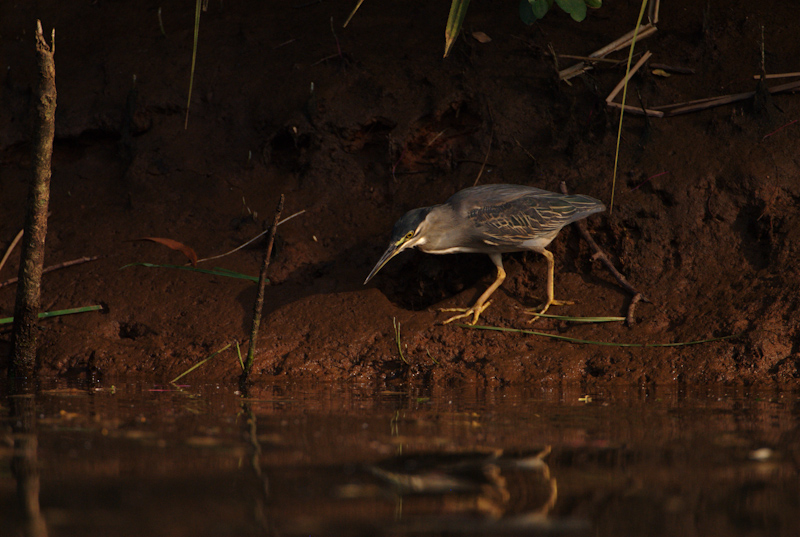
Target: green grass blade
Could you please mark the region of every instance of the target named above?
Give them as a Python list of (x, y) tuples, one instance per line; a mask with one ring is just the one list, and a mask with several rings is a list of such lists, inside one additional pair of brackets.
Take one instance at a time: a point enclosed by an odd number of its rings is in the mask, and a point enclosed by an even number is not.
[[(99, 305), (91, 305), (82, 307), (72, 308), (39, 313), (38, 318), (42, 319), (73, 314), (95, 311), (99, 311), (103, 309), (103, 306)], [(0, 318), (0, 325), (13, 323), (14, 317), (8, 317), (6, 318)]]
[(232, 347), (230, 343), (224, 347), (214, 352), (206, 358), (196, 364), (178, 376), (174, 379), (169, 382), (173, 384), (180, 379), (200, 367), (213, 358), (230, 347)]
[(400, 323), (396, 322), (396, 318), (393, 318), (393, 326), (395, 334), (395, 342), (396, 342), (400, 357), (403, 362), (408, 365), (409, 363), (405, 357), (402, 348), (400, 333)]
[(357, 4), (353, 10), (351, 12), (347, 18), (343, 25), (343, 28), (346, 28), (349, 23), (364, 1), (365, 0), (359, 0)]
[(742, 336), (742, 333), (715, 338), (711, 338), (686, 342), (664, 343), (617, 343), (573, 338), (565, 336), (536, 331), (510, 328), (475, 325), (457, 324), (456, 326), (472, 329), (507, 332), (546, 337), (557, 339), (573, 343), (603, 346), (624, 347), (654, 348), (665, 347), (679, 347), (721, 341), (736, 338)]
[(247, 275), (226, 269), (216, 267), (213, 269), (203, 269), (189, 266), (185, 266), (164, 264), (140, 263), (132, 263), (121, 267), (120, 268), (122, 269), (135, 266), (141, 266), (149, 268), (167, 268), (191, 271), (201, 273), (214, 275), (258, 282), (258, 277)]
[(245, 366), (242, 355), (240, 346), (238, 340), (234, 343), (236, 344), (236, 349), (239, 362), (243, 372), (244, 370), (245, 372)]
[(190, 81), (187, 100), (187, 105), (184, 128), (188, 130), (188, 123), (191, 100), (192, 95), (196, 61), (199, 32), (200, 17), (202, 0), (196, 0), (196, 2), (193, 48), (192, 53), (192, 59), (190, 73)]
[(445, 48), (444, 57), (447, 57), (451, 48), (459, 34), (460, 33), (470, 0), (452, 0), (451, 6), (445, 31)]
[(628, 81), (634, 49), (636, 41), (648, 0), (642, 0), (640, 11), (630, 46), (625, 77), (626, 81), (623, 87), (622, 106), (620, 109), (620, 115), (616, 145), (613, 174), (612, 179), (612, 188), (611, 197), (609, 205), (609, 214), (613, 213), (616, 179), (618, 166), (619, 152), (620, 147), (622, 126), (627, 93)]

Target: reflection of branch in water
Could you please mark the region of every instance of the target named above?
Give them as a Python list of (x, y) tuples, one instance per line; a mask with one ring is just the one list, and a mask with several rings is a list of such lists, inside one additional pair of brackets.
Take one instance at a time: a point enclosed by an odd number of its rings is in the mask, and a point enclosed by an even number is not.
[(243, 403), (242, 406), (244, 413), (247, 417), (245, 434), (252, 449), (251, 465), (254, 474), (261, 486), (259, 493), (254, 499), (254, 516), (266, 535), (272, 536), (277, 534), (270, 521), (266, 507), (269, 496), (269, 478), (262, 472), (261, 465), (261, 446), (258, 440), (257, 427), (257, 418), (248, 403)]
[(26, 393), (10, 397), (11, 405), (11, 414), (15, 436), (14, 445), (14, 454), (11, 461), (11, 470), (17, 481), (17, 493), (23, 518), (24, 528), (23, 532), (26, 537), (47, 537), (48, 533), (46, 524), (41, 512), (39, 499), (40, 487), (40, 480), (37, 454), (38, 442), (38, 437), (36, 433), (36, 421), (35, 398), (33, 393)]

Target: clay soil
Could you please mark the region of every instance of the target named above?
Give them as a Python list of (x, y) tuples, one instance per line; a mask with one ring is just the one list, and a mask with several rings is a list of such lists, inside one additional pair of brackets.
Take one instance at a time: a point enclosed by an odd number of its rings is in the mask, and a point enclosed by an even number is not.
[[(30, 162), (30, 120), (35, 69), (33, 31), (36, 19), (56, 31), (58, 106), (46, 266), (94, 255), (98, 260), (45, 274), (41, 301), (47, 311), (100, 303), (104, 311), (43, 321), (38, 365), (40, 373), (112, 377), (141, 372), (170, 378), (231, 341), (247, 341), (256, 286), (249, 281), (166, 268), (124, 267), (132, 263), (185, 264), (182, 254), (138, 237), (166, 237), (191, 246), (201, 258), (227, 252), (265, 229), (282, 193), (286, 198), (285, 216), (305, 211), (279, 227), (255, 365), (255, 383), (275, 380), (420, 380), (436, 383), (626, 382), (759, 383), (797, 386), (800, 376), (800, 338), (798, 310), (800, 235), (800, 94), (766, 95), (691, 114), (649, 120), (626, 113), (613, 210), (588, 218), (589, 230), (624, 275), (652, 301), (638, 305), (632, 327), (619, 323), (580, 325), (548, 319), (529, 324), (523, 311), (542, 301), (546, 264), (534, 253), (505, 255), (507, 277), (480, 324), (535, 330), (575, 338), (616, 343), (674, 343), (737, 335), (734, 339), (681, 347), (611, 347), (445, 325), (439, 308), (468, 306), (495, 277), (487, 256), (402, 254), (365, 287), (363, 280), (386, 247), (393, 222), (410, 208), (435, 204), (473, 183), (514, 183), (587, 194), (610, 204), (618, 112), (605, 106), (605, 97), (624, 75), (624, 66), (603, 65), (568, 83), (558, 81), (550, 47), (559, 54), (585, 55), (631, 30), (638, 11), (637, 2), (608, 2), (579, 25), (557, 9), (531, 27), (520, 22), (516, 2), (473, 2), (451, 57), (442, 59), (447, 1), (367, 1), (346, 29), (341, 26), (356, 1), (290, 2), (212, 2), (202, 18), (188, 128), (184, 128), (194, 21), (194, 2), (4, 2), (0, 10), (3, 75), (0, 114), (0, 247), (4, 252), (22, 225)], [(638, 46), (654, 53), (650, 61), (694, 71), (661, 78), (650, 65), (632, 80), (628, 102), (649, 107), (756, 90), (763, 49), (767, 73), (797, 72), (800, 49), (796, 11), (789, 2), (703, 2), (668, 0), (663, 3), (657, 33)], [(575, 301), (551, 312), (575, 316), (624, 316), (632, 296), (619, 287), (574, 228), (566, 228), (551, 246), (556, 259), (556, 297)], [(201, 266), (258, 275), (263, 241)], [(236, 378), (241, 369), (229, 350), (194, 373), (223, 380)], [(0, 317), (12, 315), (16, 285), (0, 287)], [(8, 360), (10, 333), (6, 326), (0, 334), (0, 367)], [(17, 275), (18, 249), (0, 275), (0, 282)], [(393, 320), (399, 325), (404, 359), (398, 353)], [(472, 36), (480, 30), (492, 39), (485, 44)], [(560, 57), (560, 69), (576, 61)]]

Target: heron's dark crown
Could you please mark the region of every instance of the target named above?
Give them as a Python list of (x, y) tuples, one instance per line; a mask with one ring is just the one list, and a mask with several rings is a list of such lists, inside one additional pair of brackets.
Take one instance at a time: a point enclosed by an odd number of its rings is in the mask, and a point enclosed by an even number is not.
[(410, 231), (415, 231), (423, 220), (424, 221), (431, 210), (431, 207), (416, 208), (408, 212), (397, 221), (394, 226), (391, 239), (392, 243), (396, 243), (406, 235)]

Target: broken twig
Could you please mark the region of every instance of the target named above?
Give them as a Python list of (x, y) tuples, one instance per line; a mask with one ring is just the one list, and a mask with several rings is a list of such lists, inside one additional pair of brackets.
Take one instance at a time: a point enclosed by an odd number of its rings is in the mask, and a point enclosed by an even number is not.
[[(80, 264), (93, 261), (98, 259), (102, 256), (94, 256), (92, 257), (84, 257), (77, 259), (57, 264), (47, 267), (42, 270), (42, 274), (56, 270), (69, 267)], [(16, 283), (19, 279), (15, 277), (0, 283), (0, 288)]]
[[(598, 259), (602, 262), (617, 281), (619, 285), (633, 296), (626, 315), (626, 324), (631, 327), (634, 323), (634, 312), (636, 305), (641, 301), (651, 303), (645, 296), (629, 283), (625, 277), (616, 269), (608, 257), (588, 232), (585, 221), (580, 220), (573, 223), (578, 227), (578, 229), (581, 235), (595, 252), (593, 258)], [(568, 195), (566, 183), (562, 181), (560, 185), (562, 193)]]
[[(637, 34), (635, 29), (629, 32), (621, 37), (589, 55), (593, 60), (603, 58), (611, 53), (629, 46), (633, 40), (634, 34), (636, 34), (636, 40), (639, 41), (655, 33), (657, 29), (654, 24), (646, 24), (639, 27)], [(578, 75), (593, 67), (583, 62), (559, 71), (559, 78), (565, 81)]]
[(24, 229), (21, 229), (12, 241), (3, 257), (0, 261), (0, 271), (5, 264), (11, 253), (16, 246), (19, 242), (24, 233)]
[(618, 94), (623, 88), (624, 86), (638, 70), (653, 54), (648, 50), (637, 62), (615, 87), (606, 98), (607, 104), (611, 103)]
[[(666, 116), (671, 116), (699, 111), (752, 98), (756, 95), (756, 91), (752, 91), (735, 94), (731, 94), (689, 101), (654, 107), (654, 110), (663, 111)], [(772, 87), (766, 90), (771, 94), (775, 94), (790, 91), (800, 90), (800, 81), (793, 82)]]

